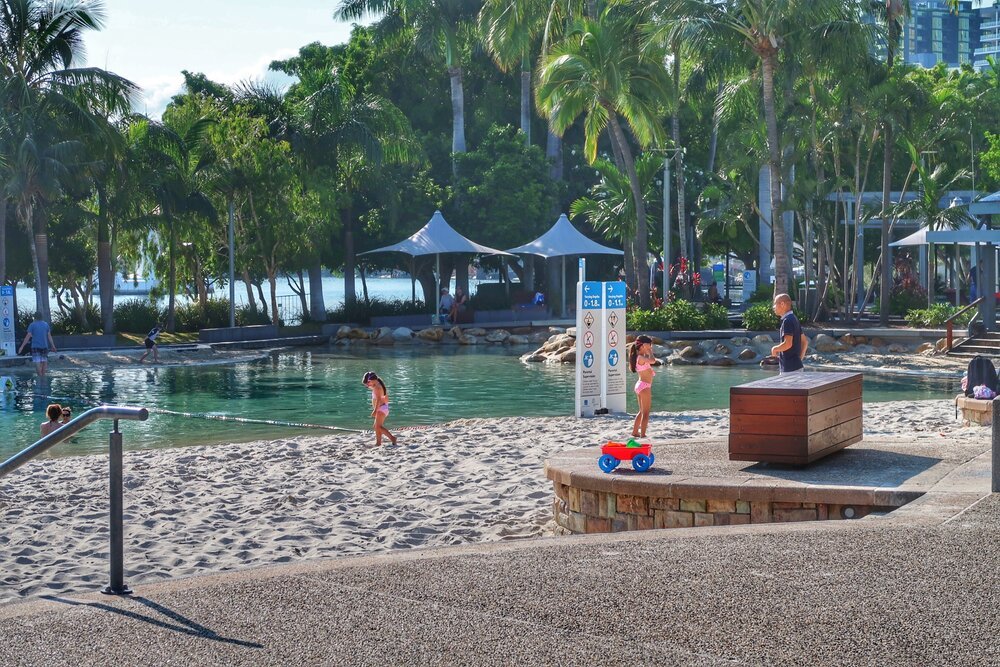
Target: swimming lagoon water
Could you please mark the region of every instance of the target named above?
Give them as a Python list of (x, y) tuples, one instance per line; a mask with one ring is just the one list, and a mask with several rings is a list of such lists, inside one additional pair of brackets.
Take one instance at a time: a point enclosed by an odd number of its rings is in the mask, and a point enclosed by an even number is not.
[[(170, 447), (323, 434), (336, 438), (336, 432), (291, 426), (292, 422), (355, 429), (369, 429), (369, 393), (359, 381), (366, 370), (376, 370), (387, 382), (391, 403), (390, 427), (439, 423), (464, 417), (551, 416), (572, 414), (574, 367), (520, 363), (520, 350), (489, 348), (415, 348), (407, 350), (367, 348), (345, 351), (318, 348), (273, 353), (257, 361), (226, 365), (186, 366), (131, 366), (51, 371), (47, 381), (23, 374), (16, 377), (18, 395), (0, 408), (0, 461), (36, 440), (48, 402), (68, 403), (77, 415), (87, 408), (104, 403), (144, 406), (154, 411), (147, 423), (122, 422), (126, 449)], [(721, 368), (689, 366), (663, 368), (655, 378), (653, 411), (678, 411), (728, 407), (729, 387), (772, 375), (755, 367)], [(957, 381), (868, 375), (864, 383), (865, 401), (941, 399), (957, 392)], [(110, 422), (101, 422), (56, 449), (56, 456), (106, 452)], [(232, 417), (269, 423), (221, 421), (212, 417)], [(629, 410), (635, 410), (635, 396), (629, 393)], [(157, 413), (157, 409), (197, 416)]]

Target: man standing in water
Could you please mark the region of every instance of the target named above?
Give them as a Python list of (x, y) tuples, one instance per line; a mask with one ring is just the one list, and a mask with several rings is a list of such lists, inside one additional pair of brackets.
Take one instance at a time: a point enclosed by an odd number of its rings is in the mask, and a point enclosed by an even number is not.
[(32, 360), (35, 364), (39, 377), (45, 377), (47, 370), (47, 358), (49, 351), (56, 352), (56, 347), (52, 338), (50, 325), (44, 321), (41, 311), (34, 314), (34, 320), (27, 328), (27, 333), (17, 353), (22, 353), (26, 345), (31, 344)]
[(792, 303), (789, 295), (783, 293), (775, 296), (773, 302), (773, 310), (780, 319), (779, 338), (779, 343), (772, 347), (771, 353), (778, 358), (780, 374), (804, 370), (802, 361), (805, 357), (807, 346), (807, 340), (802, 331), (800, 323), (792, 310)]

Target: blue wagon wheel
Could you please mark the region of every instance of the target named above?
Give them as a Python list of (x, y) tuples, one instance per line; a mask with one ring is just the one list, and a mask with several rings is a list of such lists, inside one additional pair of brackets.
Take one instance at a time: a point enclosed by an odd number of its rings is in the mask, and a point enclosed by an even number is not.
[(612, 472), (619, 464), (619, 460), (610, 454), (605, 454), (600, 457), (598, 462), (600, 469), (606, 473)]
[(638, 472), (644, 472), (650, 468), (653, 461), (652, 456), (648, 456), (643, 454), (637, 454), (632, 460), (633, 469)]
[(649, 455), (650, 466), (652, 466), (655, 461), (655, 455), (651, 452)]

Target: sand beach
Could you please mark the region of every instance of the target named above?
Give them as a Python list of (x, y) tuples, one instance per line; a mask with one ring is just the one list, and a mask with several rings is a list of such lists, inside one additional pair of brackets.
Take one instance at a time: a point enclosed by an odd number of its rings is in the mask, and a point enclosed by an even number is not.
[[(540, 538), (556, 531), (551, 515), (552, 489), (543, 472), (543, 461), (553, 452), (600, 444), (607, 439), (622, 439), (631, 423), (629, 418), (561, 418), (462, 419), (431, 427), (402, 429), (398, 446), (373, 447), (371, 434), (310, 436), (247, 443), (125, 453), (125, 579), (131, 584), (320, 558), (491, 541)], [(92, 591), (107, 582), (107, 460), (105, 456), (39, 458), (0, 481), (0, 555), (6, 565), (0, 583), (0, 603), (11, 603), (29, 597)], [(865, 435), (965, 443), (988, 442), (990, 430), (956, 421), (951, 400), (868, 404), (865, 408)], [(654, 413), (650, 423), (650, 440), (659, 448), (681, 439), (724, 437), (728, 430), (727, 410), (704, 410), (682, 414)]]

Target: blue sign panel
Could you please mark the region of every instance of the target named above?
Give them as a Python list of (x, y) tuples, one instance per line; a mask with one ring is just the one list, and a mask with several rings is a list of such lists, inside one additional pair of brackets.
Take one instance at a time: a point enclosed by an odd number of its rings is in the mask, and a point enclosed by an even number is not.
[(0, 296), (14, 296), (14, 290), (13, 286), (9, 285), (0, 286)]
[(626, 283), (619, 281), (605, 283), (606, 287), (606, 307), (609, 309), (622, 309), (626, 308)]
[(619, 355), (616, 349), (612, 349), (608, 355), (608, 362), (611, 367), (616, 367), (619, 360)]
[(583, 356), (583, 363), (586, 368), (590, 368), (593, 366), (595, 358), (592, 351), (587, 351)]
[(582, 283), (582, 309), (601, 309), (603, 304), (602, 293), (602, 283), (594, 281), (586, 281)]

